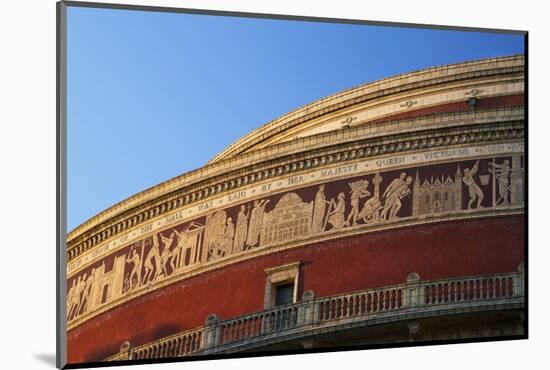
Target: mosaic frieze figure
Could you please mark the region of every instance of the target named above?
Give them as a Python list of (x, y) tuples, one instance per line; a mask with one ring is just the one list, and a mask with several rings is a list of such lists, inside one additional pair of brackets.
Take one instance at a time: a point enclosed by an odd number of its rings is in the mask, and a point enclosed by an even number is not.
[(266, 205), (271, 201), (263, 199), (261, 200), (255, 200), (253, 209), (251, 211), (250, 216), (248, 233), (246, 241), (246, 249), (250, 249), (254, 247), (258, 244), (260, 237), (265, 210)]
[(346, 226), (345, 213), (346, 206), (345, 199), (345, 194), (342, 192), (340, 192), (337, 197), (337, 200), (331, 199), (329, 206), (329, 211), (325, 220), (324, 229), (326, 228), (328, 222), (334, 229), (338, 229), (342, 228)]
[(226, 222), (224, 234), (223, 245), (223, 250), (224, 250), (226, 254), (231, 254), (233, 243), (235, 232), (235, 227), (234, 225), (231, 217), (228, 217)]
[(88, 276), (84, 285), (81, 300), (76, 312), (79, 314), (85, 313), (86, 312), (89, 305), (90, 295), (93, 281), (92, 277), (93, 273)]
[(524, 201), (523, 186), (524, 168), (522, 166), (522, 158), (519, 156), (512, 157), (512, 162), (510, 178), (510, 185), (511, 183), (510, 192), (510, 205), (523, 205)]
[(286, 193), (279, 201), (272, 211), (266, 212), (264, 217), (260, 243), (262, 246), (300, 239), (310, 234), (310, 227), (312, 222), (313, 202), (304, 202), (298, 194), (294, 193)]
[(346, 225), (356, 226), (357, 220), (359, 213), (359, 200), (366, 197), (372, 195), (367, 189), (369, 182), (368, 180), (358, 180), (353, 182), (349, 183), (351, 198), (350, 205), (351, 203), (351, 210), (345, 222)]
[(176, 237), (175, 232), (172, 232), (169, 237), (167, 237), (159, 233), (159, 235), (163, 244), (163, 251), (161, 255), (161, 263), (163, 271), (165, 276), (168, 276), (167, 264), (169, 264), (173, 273), (174, 269), (175, 271), (176, 263), (179, 257), (179, 252), (180, 250), (176, 247), (171, 250), (171, 247)]
[(313, 234), (318, 233), (323, 231), (324, 225), (324, 220), (327, 206), (331, 203), (327, 201), (324, 191), (325, 184), (321, 184), (315, 196), (312, 221), (311, 230)]
[(188, 241), (188, 237), (186, 233), (175, 230), (174, 229), (173, 234), (176, 238), (176, 245), (173, 251), (173, 257), (171, 261), (171, 265), (173, 270), (181, 266), (183, 255), (185, 248), (186, 242)]
[(238, 214), (235, 229), (235, 235), (233, 243), (233, 252), (235, 253), (243, 251), (245, 248), (245, 244), (247, 239), (248, 223), (250, 212), (250, 208), (247, 209), (246, 205), (241, 205), (240, 210)]
[(499, 198), (495, 202), (494, 206), (503, 205), (509, 205), (510, 178), (511, 169), (509, 160), (504, 160), (502, 164), (498, 164), (494, 162), (489, 162), (489, 165), (491, 168), (490, 172), (492, 173), (498, 183), (498, 188)]
[(380, 215), (382, 219), (386, 219), (390, 220), (396, 218), (398, 213), (402, 206), (401, 200), (410, 194), (411, 192), (410, 186), (412, 182), (412, 177), (410, 176), (406, 177), (406, 173), (402, 172), (399, 177), (395, 179), (390, 183), (386, 189), (383, 194), (384, 199), (384, 204)]
[(74, 312), (78, 308), (80, 300), (80, 294), (83, 287), (82, 284), (82, 280), (83, 276), (82, 275), (72, 281), (73, 283), (69, 291), (67, 298), (67, 317), (68, 319), (73, 316)]
[(142, 283), (144, 285), (157, 279), (161, 271), (161, 263), (160, 248), (157, 237), (153, 236), (152, 238), (153, 242), (153, 246), (149, 251), (146, 258), (144, 263), (145, 267), (145, 271)]
[(468, 186), (469, 197), (469, 201), (467, 206), (468, 210), (472, 208), (472, 204), (477, 200), (476, 208), (484, 208), (481, 204), (484, 198), (483, 192), (479, 186), (475, 181), (474, 175), (478, 172), (479, 164), (479, 160), (477, 160), (472, 169), (466, 168), (464, 169), (463, 180), (464, 184)]
[(362, 219), (365, 224), (371, 223), (379, 221), (380, 217), (379, 217), (382, 206), (380, 200), (380, 184), (382, 181), (382, 177), (377, 172), (372, 179), (372, 182), (374, 186), (374, 191), (373, 196), (366, 201), (363, 206), (361, 210), (357, 215), (357, 219)]
[(126, 263), (132, 263), (132, 269), (129, 276), (128, 281), (129, 289), (131, 290), (138, 286), (141, 281), (140, 276), (142, 265), (141, 267), (141, 262), (142, 258), (141, 258), (140, 254), (135, 247), (132, 247), (130, 254), (126, 259)]
[(417, 169), (416, 176), (413, 187), (413, 216), (461, 210), (462, 208), (462, 173), (458, 165), (454, 177), (454, 181), (450, 176), (442, 174), (428, 179), (421, 180)]
[(226, 256), (231, 253), (234, 235), (234, 226), (231, 217), (227, 217), (226, 212), (222, 210), (207, 216), (206, 220), (205, 239), (205, 245), (207, 249), (207, 260), (212, 261)]
[(67, 296), (67, 318), (75, 318), (80, 315), (87, 312), (89, 308), (90, 304), (90, 295), (92, 288), (93, 281), (92, 274), (93, 276), (93, 271), (89, 276), (86, 272), (78, 278), (73, 280), (73, 284), (70, 289)]
[(205, 226), (195, 221), (193, 221), (185, 227), (180, 233), (175, 229), (176, 235), (181, 235), (181, 237), (178, 241), (177, 248), (181, 248), (180, 254), (181, 258), (178, 262), (178, 267), (188, 266), (189, 265), (206, 260), (206, 251), (204, 251), (201, 256), (202, 239), (205, 228)]

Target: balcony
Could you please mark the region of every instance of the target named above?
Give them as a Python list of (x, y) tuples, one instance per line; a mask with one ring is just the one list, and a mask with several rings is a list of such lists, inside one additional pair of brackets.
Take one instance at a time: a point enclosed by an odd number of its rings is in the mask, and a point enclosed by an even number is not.
[(209, 315), (204, 326), (169, 336), (150, 343), (134, 347), (128, 342), (123, 343), (118, 354), (106, 359), (110, 361), (125, 360), (135, 360), (245, 352), (289, 341), (312, 337), (316, 335), (382, 324), (402, 322), (414, 322), (414, 320), (452, 315), (524, 309), (524, 274), (522, 264), (517, 272), (493, 275), (473, 276), (428, 281), (422, 280), (415, 272), (409, 275), (406, 282), (402, 284), (332, 296), (315, 298), (313, 291), (306, 291), (299, 303), (282, 306), (222, 321), (214, 314)]

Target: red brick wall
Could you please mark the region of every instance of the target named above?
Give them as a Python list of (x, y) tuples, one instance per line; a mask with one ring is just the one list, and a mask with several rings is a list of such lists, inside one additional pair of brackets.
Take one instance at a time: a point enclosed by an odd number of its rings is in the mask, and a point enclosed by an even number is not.
[(524, 220), (522, 216), (443, 223), (406, 228), (341, 239), (300, 248), (261, 257), (198, 276), (137, 299), (103, 314), (68, 333), (68, 363), (98, 361), (117, 352), (121, 343), (127, 340), (136, 346), (173, 333), (202, 325), (208, 313), (217, 313), (223, 320), (262, 309), (266, 275), (263, 269), (297, 261), (302, 261), (299, 297), (304, 290), (312, 289), (318, 297), (356, 290), (403, 283), (410, 272), (418, 272), (422, 279), (429, 279), (516, 271), (519, 263), (523, 261), (524, 243)]
[[(407, 119), (440, 113), (459, 112), (473, 110), (468, 104), (468, 100), (466, 97), (464, 101), (446, 104), (443, 104), (430, 107), (407, 111), (408, 112), (388, 116), (368, 123), (368, 124), (385, 122), (390, 120)], [(519, 94), (517, 95), (510, 95), (478, 99), (477, 101), (476, 110), (488, 109), (492, 109), (500, 107), (520, 106), (524, 105), (524, 94)]]

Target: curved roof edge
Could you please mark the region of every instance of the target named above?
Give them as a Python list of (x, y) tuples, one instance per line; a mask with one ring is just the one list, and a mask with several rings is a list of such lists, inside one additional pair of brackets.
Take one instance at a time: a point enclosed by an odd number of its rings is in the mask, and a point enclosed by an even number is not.
[(313, 112), (325, 109), (329, 106), (351, 98), (354, 98), (374, 92), (420, 81), (429, 78), (428, 75), (441, 73), (443, 75), (453, 75), (465, 71), (490, 69), (495, 68), (495, 64), (511, 62), (520, 61), (522, 65), (525, 58), (523, 54), (507, 56), (487, 58), (432, 67), (427, 68), (404, 73), (366, 83), (331, 95), (312, 102), (285, 114), (261, 126), (242, 137), (212, 158), (207, 164), (215, 163), (253, 149), (256, 144), (275, 137), (280, 131), (281, 126), (285, 126), (292, 122), (308, 116)]

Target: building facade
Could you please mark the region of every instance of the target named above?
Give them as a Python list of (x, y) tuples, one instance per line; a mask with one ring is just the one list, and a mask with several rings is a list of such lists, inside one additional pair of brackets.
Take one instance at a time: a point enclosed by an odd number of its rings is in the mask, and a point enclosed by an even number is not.
[(87, 221), (68, 234), (67, 331), (68, 363), (291, 350), (492, 337), (524, 337), (525, 165), (524, 57), (520, 55), (435, 67), (366, 84), (311, 103), (258, 128), (225, 149), (203, 167), (163, 183), (127, 199)]

